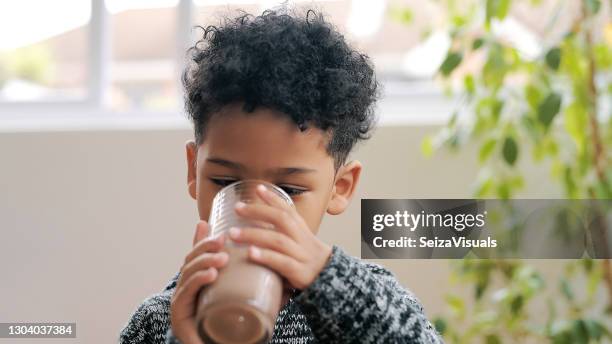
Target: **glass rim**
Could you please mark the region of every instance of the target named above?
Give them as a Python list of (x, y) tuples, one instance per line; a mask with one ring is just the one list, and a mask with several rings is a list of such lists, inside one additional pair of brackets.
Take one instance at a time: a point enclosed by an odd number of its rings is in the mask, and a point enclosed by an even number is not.
[(233, 189), (245, 184), (263, 184), (273, 189), (279, 195), (290, 205), (294, 205), (292, 198), (281, 188), (274, 184), (264, 180), (258, 179), (242, 179), (244, 180), (239, 180), (227, 185), (220, 190), (215, 197), (216, 198), (223, 194), (223, 192), (228, 190)]

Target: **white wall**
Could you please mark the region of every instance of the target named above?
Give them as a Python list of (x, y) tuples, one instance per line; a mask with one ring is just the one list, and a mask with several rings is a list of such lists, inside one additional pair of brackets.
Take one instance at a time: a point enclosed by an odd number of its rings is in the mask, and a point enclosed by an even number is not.
[[(0, 291), (0, 322), (36, 321), (77, 322), (77, 340), (69, 343), (115, 343), (119, 332), (142, 299), (160, 290), (178, 270), (190, 247), (197, 216), (195, 202), (187, 195), (184, 144), (192, 135), (189, 129), (162, 130), (106, 130), (0, 133), (0, 140)], [(359, 225), (360, 198), (468, 198), (477, 167), (473, 146), (456, 156), (442, 152), (429, 159), (422, 158), (419, 147), (422, 137), (437, 128), (430, 126), (381, 126), (371, 140), (362, 144), (355, 155), (365, 166), (357, 195), (346, 214), (324, 219), (321, 237), (328, 242), (338, 244), (354, 255), (359, 256)], [(393, 270), (404, 285), (415, 292), (424, 304), (429, 316), (443, 311), (443, 295), (449, 291), (447, 260), (377, 260)], [(525, 197), (552, 197), (556, 195), (546, 168), (535, 168), (524, 158), (528, 175)]]

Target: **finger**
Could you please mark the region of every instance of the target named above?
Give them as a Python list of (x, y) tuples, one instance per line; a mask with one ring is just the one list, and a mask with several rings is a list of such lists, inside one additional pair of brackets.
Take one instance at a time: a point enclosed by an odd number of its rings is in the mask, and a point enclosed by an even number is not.
[[(262, 184), (258, 184), (256, 188), (256, 193), (260, 199), (261, 199), (267, 204), (275, 208), (285, 211), (291, 215), (296, 222), (296, 228), (299, 228), (301, 223), (304, 227), (308, 227), (301, 217), (298, 213), (293, 202), (289, 202), (276, 192), (272, 191), (269, 187), (267, 187)], [(296, 234), (300, 235), (302, 231), (297, 230)]]
[(276, 208), (266, 204), (254, 203), (250, 203), (248, 204), (242, 203), (242, 206), (236, 206), (236, 214), (255, 220), (259, 220), (264, 222), (273, 224), (276, 229), (284, 233), (295, 240), (299, 239), (299, 233), (297, 224), (292, 214), (284, 210)]
[(224, 266), (227, 262), (229, 258), (227, 252), (221, 252), (215, 253), (207, 252), (195, 258), (188, 263), (182, 267), (179, 278), (176, 285), (182, 285), (182, 282), (186, 280), (193, 274), (198, 271), (207, 269), (210, 267), (214, 267), (218, 269)]
[(207, 237), (197, 243), (195, 247), (189, 252), (185, 258), (183, 266), (185, 265), (196, 257), (206, 252), (216, 252), (220, 250), (224, 247), (225, 237), (224, 233), (218, 236), (214, 237)]
[(192, 325), (191, 326), (185, 327), (183, 337), (184, 335), (184, 339), (182, 339), (185, 343), (196, 344), (204, 344), (202, 340), (197, 331), (197, 330), (196, 326)]
[(197, 242), (201, 241), (202, 239), (206, 237), (209, 231), (209, 226), (207, 222), (203, 220), (200, 220), (196, 226), (196, 230), (194, 234), (192, 246), (195, 246)]
[[(272, 206), (283, 210), (289, 213), (293, 218), (296, 222), (297, 228), (299, 228), (301, 224), (303, 228), (308, 228), (308, 226), (301, 216), (300, 216), (295, 207), (294, 203), (289, 203), (284, 199), (277, 193), (272, 191), (268, 188), (266, 188), (263, 184), (259, 184), (256, 189), (256, 192), (261, 199), (267, 204)], [(303, 231), (297, 231), (296, 234), (304, 234)]]
[(188, 326), (183, 329), (184, 332), (182, 336), (181, 336), (184, 343), (195, 344), (204, 344), (202, 340), (197, 331), (197, 330), (196, 326), (192, 325)]
[(274, 207), (285, 210), (291, 212), (295, 209), (294, 207), (276, 193), (270, 190), (262, 184), (259, 184), (256, 188), (256, 192), (258, 196), (268, 204)]
[(248, 252), (249, 258), (258, 263), (266, 266), (284, 276), (294, 288), (302, 289), (306, 286), (300, 285), (296, 285), (294, 284), (299, 274), (301, 273), (300, 268), (301, 264), (293, 258), (275, 251), (255, 246), (250, 246)]
[(230, 228), (229, 235), (234, 242), (245, 243), (277, 251), (284, 254), (292, 257), (300, 261), (304, 261), (303, 250), (296, 242), (286, 235), (280, 232), (258, 228), (250, 227)]
[(177, 312), (176, 315), (178, 319), (182, 319), (192, 317), (195, 309), (195, 304), (197, 301), (197, 294), (203, 286), (210, 284), (216, 279), (218, 272), (214, 267), (208, 268), (210, 269), (198, 271), (193, 274), (186, 280), (185, 284), (177, 288), (173, 297), (173, 304), (174, 306), (173, 311)]

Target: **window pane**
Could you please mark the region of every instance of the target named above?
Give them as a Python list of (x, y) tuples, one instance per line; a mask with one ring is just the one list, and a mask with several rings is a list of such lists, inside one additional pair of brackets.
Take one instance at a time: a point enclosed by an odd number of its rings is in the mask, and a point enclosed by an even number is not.
[(87, 44), (89, 31), (90, 2), (81, 0), (58, 0), (54, 1), (36, 0), (0, 1), (0, 102), (13, 101), (53, 101), (76, 100), (84, 98), (87, 93), (87, 65), (89, 48)]
[(110, 14), (110, 23), (112, 34), (112, 59), (110, 67), (110, 73), (111, 83), (110, 96), (111, 107), (116, 110), (174, 110), (179, 107), (178, 90), (179, 71), (177, 67), (177, 1), (159, 0), (140, 1), (136, 0), (107, 0), (106, 4)]
[[(409, 26), (390, 19), (392, 7), (387, 0), (320, 0), (316, 1), (308, 0), (295, 0), (290, 3), (301, 9), (311, 8), (322, 11), (328, 20), (342, 32), (349, 42), (372, 58), (380, 76), (391, 75), (397, 77), (403, 72), (401, 68), (404, 55), (418, 43), (425, 25), (428, 21), (427, 17), (419, 19), (417, 24)], [(241, 9), (253, 15), (259, 15), (263, 10), (277, 6), (283, 2), (279, 0), (195, 0), (196, 6), (196, 24), (204, 26), (219, 24), (220, 14), (239, 14), (236, 10)], [(429, 16), (431, 9), (423, 3), (424, 12)]]
[[(251, 14), (256, 15), (260, 14), (260, 1), (252, 0), (250, 1), (246, 0), (242, 1), (236, 0), (196, 0), (195, 3), (194, 25), (205, 27), (212, 25), (218, 26), (225, 15), (229, 14), (231, 17), (240, 15), (239, 10), (243, 10)], [(202, 30), (193, 30), (196, 40), (200, 39), (202, 34)]]

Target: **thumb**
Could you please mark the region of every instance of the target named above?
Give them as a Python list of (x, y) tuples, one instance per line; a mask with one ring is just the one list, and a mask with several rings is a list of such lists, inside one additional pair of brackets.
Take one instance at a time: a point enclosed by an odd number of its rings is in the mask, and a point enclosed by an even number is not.
[(209, 231), (209, 227), (208, 223), (204, 220), (200, 220), (197, 225), (195, 233), (193, 239), (193, 246), (197, 245), (196, 244), (207, 236)]

